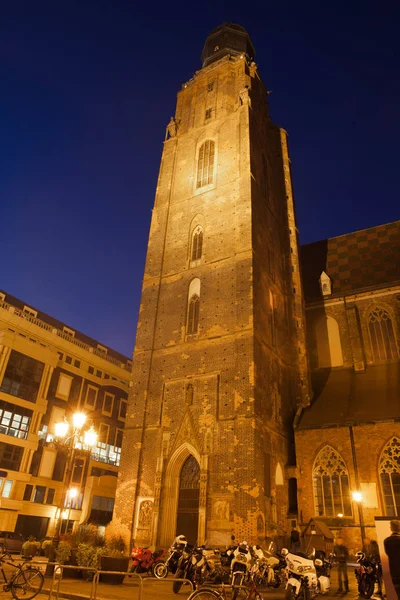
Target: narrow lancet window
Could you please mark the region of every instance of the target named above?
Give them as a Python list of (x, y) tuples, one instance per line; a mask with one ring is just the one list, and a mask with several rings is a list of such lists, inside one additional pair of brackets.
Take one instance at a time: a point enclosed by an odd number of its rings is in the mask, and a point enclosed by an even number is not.
[(213, 182), (214, 159), (215, 151), (215, 143), (211, 140), (206, 140), (200, 148), (199, 152), (197, 174), (197, 182), (196, 187), (199, 188), (207, 185)]
[(203, 229), (199, 226), (194, 229), (192, 239), (192, 243), (191, 260), (194, 261), (201, 259), (202, 255), (203, 247)]

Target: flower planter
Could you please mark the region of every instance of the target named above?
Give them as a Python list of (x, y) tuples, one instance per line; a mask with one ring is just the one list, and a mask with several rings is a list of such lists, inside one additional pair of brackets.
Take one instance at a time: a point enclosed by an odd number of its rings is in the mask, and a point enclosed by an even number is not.
[[(101, 556), (101, 570), (108, 571), (120, 571), (126, 573), (128, 570), (130, 558), (127, 556)], [(117, 585), (118, 584), (122, 584), (124, 579), (125, 575), (101, 573), (101, 581), (105, 583)]]

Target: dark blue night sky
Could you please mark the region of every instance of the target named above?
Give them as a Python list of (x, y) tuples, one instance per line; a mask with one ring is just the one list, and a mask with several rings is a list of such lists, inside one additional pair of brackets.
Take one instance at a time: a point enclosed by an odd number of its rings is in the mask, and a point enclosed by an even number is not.
[(272, 118), (289, 132), (298, 223), (303, 243), (400, 219), (398, 186), (400, 121), (399, 4), (394, 2), (246, 2), (209, 2), (139, 3), (120, 0), (80, 0), (22, 1), (1, 2), (0, 13), (1, 120), (0, 137), (1, 266), (0, 288), (127, 355), (132, 354), (150, 219), (166, 123), (174, 112), (176, 91), (200, 66), (200, 54), (208, 32), (223, 21), (234, 21), (248, 29), (255, 45), (260, 72), (268, 89)]

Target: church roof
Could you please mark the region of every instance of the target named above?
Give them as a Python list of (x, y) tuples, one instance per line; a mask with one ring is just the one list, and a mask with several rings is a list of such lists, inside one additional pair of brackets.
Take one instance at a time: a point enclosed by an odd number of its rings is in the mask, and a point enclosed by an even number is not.
[(330, 278), (332, 283), (332, 296), (343, 295), (366, 289), (392, 285), (400, 282), (400, 220), (392, 223), (382, 225), (323, 240), (302, 246), (301, 251), (302, 275), (305, 299), (308, 303), (322, 298), (319, 282), (320, 275), (324, 270)]
[(361, 423), (400, 420), (400, 361), (390, 363), (368, 366), (365, 371), (356, 373), (353, 369), (326, 369), (317, 371), (312, 374), (312, 384), (314, 392), (314, 396), (311, 406), (304, 409), (298, 426), (299, 430), (351, 425)]

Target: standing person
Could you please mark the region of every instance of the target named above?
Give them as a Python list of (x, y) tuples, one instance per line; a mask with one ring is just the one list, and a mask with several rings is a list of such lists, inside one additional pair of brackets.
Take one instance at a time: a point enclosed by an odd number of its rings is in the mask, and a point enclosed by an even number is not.
[(389, 560), (389, 570), (392, 581), (399, 600), (400, 600), (400, 520), (392, 520), (390, 523), (392, 534), (384, 540), (384, 548)]
[(342, 538), (338, 537), (333, 551), (335, 555), (336, 559), (338, 563), (338, 577), (339, 587), (337, 593), (343, 593), (343, 585), (344, 587), (344, 592), (346, 595), (349, 591), (349, 587), (347, 569), (347, 561), (349, 557), (348, 547), (344, 545)]
[(301, 550), (300, 536), (299, 531), (294, 528), (293, 528), (290, 535), (291, 547), (291, 552), (295, 553)]

